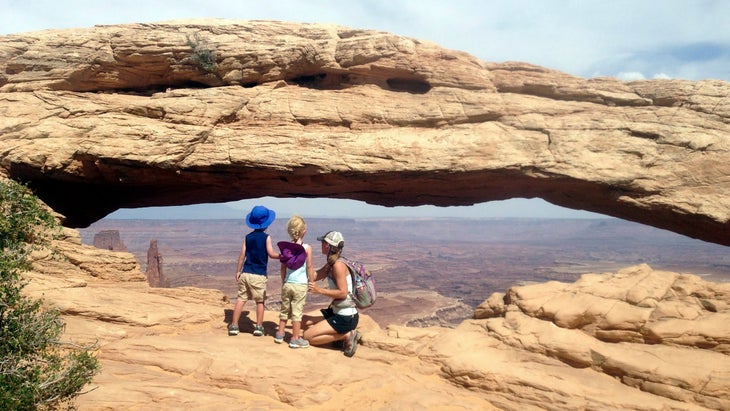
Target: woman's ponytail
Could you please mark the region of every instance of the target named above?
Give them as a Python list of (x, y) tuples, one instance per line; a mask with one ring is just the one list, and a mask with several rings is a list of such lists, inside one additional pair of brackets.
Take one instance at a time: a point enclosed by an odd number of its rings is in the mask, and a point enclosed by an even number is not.
[(340, 255), (342, 251), (342, 247), (335, 247), (330, 245), (329, 252), (327, 258), (327, 264), (331, 266), (333, 266), (336, 261), (340, 258)]

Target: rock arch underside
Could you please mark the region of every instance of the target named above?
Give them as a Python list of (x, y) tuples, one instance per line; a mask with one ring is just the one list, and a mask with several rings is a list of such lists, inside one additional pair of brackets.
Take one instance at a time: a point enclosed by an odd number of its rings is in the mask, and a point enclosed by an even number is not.
[[(517, 285), (489, 297), (458, 328), (415, 328), (375, 323), (365, 310), (361, 317), (362, 347), (352, 359), (333, 349), (291, 350), (271, 342), (279, 312), (265, 311), (268, 338), (251, 337), (252, 313), (244, 314), (240, 337), (227, 337), (225, 313), (232, 304), (218, 289), (150, 287), (133, 254), (83, 245), (77, 230), (120, 208), (230, 201), (261, 196), (350, 198), (382, 205), (463, 205), (515, 197), (538, 197), (565, 207), (588, 210), (656, 226), (715, 243), (730, 245), (729, 83), (722, 81), (584, 79), (521, 62), (491, 63), (423, 41), (380, 32), (329, 25), (255, 21), (191, 20), (47, 31), (0, 36), (0, 177), (27, 182), (64, 220), (63, 236), (53, 242), (65, 259), (39, 253), (24, 291), (60, 308), (70, 340), (96, 345), (103, 368), (89, 392), (79, 398), (79, 409), (214, 409), (339, 410), (353, 407), (352, 394), (369, 390), (356, 404), (363, 409), (527, 409), (730, 410), (730, 283), (714, 283), (695, 275), (655, 270), (644, 264), (609, 273), (585, 273), (577, 282)], [(303, 377), (282, 379), (282, 372)]]
[(318, 24), (206, 20), (108, 26), (62, 31), (45, 31), (0, 37), (0, 165), (11, 178), (29, 182), (50, 206), (66, 217), (66, 226), (83, 227), (119, 208), (219, 202), (264, 196), (349, 198), (386, 206), (431, 204), (439, 206), (462, 205), (519, 197), (539, 197), (559, 206), (592, 211), (654, 226), (708, 241), (730, 246), (730, 84), (723, 81), (662, 80), (623, 82), (611, 78), (584, 79), (525, 63), (488, 63), (462, 52), (444, 49), (435, 44), (382, 32)]

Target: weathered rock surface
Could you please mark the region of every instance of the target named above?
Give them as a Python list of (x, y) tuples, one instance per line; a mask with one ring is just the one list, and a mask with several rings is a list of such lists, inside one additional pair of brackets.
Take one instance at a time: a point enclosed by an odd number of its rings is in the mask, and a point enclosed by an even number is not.
[(112, 252), (81, 244), (76, 230), (65, 229), (66, 236), (55, 244), (70, 259), (52, 258), (39, 253), (26, 292), (59, 307), (67, 324), (64, 337), (80, 343), (97, 343), (102, 371), (78, 402), (79, 410), (124, 409), (271, 409), (338, 410), (350, 407), (353, 395), (366, 388), (369, 394), (358, 401), (358, 409), (485, 409), (523, 410), (527, 409), (722, 410), (730, 408), (730, 358), (728, 354), (730, 285), (711, 283), (693, 275), (656, 271), (645, 265), (627, 268), (617, 273), (587, 274), (574, 284), (550, 283), (516, 287), (494, 296), (478, 310), (480, 318), (466, 321), (456, 328), (415, 328), (391, 325), (383, 328), (364, 315), (360, 325), (364, 340), (355, 357), (346, 358), (336, 349), (314, 347), (299, 351), (272, 342), (279, 313), (266, 311), (264, 325), (269, 335), (261, 338), (251, 336), (254, 314), (244, 310), (244, 333), (230, 338), (225, 331), (233, 306), (220, 291), (191, 288), (150, 288), (131, 254)]
[(588, 80), (524, 63), (490, 63), (430, 43), (386, 33), (320, 24), (203, 20), (35, 32), (0, 37), (0, 170), (15, 179), (28, 181), (51, 207), (66, 216), (67, 226), (85, 226), (118, 208), (228, 201), (262, 196), (351, 198), (383, 205), (460, 205), (517, 197), (540, 197), (560, 206), (594, 211), (663, 228), (708, 241), (730, 245), (730, 85), (723, 81), (652, 80), (627, 83), (606, 78)]
[[(591, 210), (668, 229), (730, 246), (729, 84), (721, 81), (648, 81), (625, 83), (610, 79), (587, 80), (523, 63), (490, 63), (425, 42), (384, 33), (326, 25), (215, 20), (96, 27), (87, 29), (0, 36), (0, 174), (29, 182), (52, 208), (65, 216), (68, 227), (87, 224), (118, 208), (223, 201), (272, 195), (350, 198), (386, 205), (454, 205), (517, 197), (540, 197), (562, 206)], [(331, 348), (296, 350), (247, 334), (229, 338), (224, 330), (232, 307), (221, 292), (191, 288), (151, 289), (132, 255), (82, 245), (75, 230), (65, 229), (66, 237), (56, 243), (66, 260), (39, 253), (27, 292), (61, 308), (67, 322), (66, 337), (79, 342), (98, 342), (103, 371), (94, 382), (96, 389), (80, 398), (79, 409), (219, 409), (239, 405), (253, 409), (343, 409), (351, 405), (353, 394), (366, 387), (370, 394), (357, 403), (362, 409), (612, 409), (657, 410), (730, 409), (729, 289), (691, 275), (653, 271), (649, 266), (632, 267), (616, 273), (588, 274), (574, 284), (551, 283), (512, 288), (484, 302), (477, 317), (454, 328), (389, 326), (385, 329), (363, 316), (363, 346), (351, 360)], [(267, 311), (265, 324), (270, 335), (278, 321), (277, 313)]]
[(164, 287), (168, 286), (168, 282), (163, 273), (163, 257), (159, 252), (156, 239), (152, 239), (147, 253), (147, 265), (145, 273), (149, 284), (152, 287)]
[(494, 309), (493, 301), (487, 302), (476, 311), (475, 318), (493, 318), (480, 325), (501, 342), (516, 348), (558, 359), (577, 368), (590, 368), (614, 377), (626, 384), (642, 390), (682, 401), (690, 400), (711, 408), (725, 408), (730, 406), (730, 357), (730, 326), (730, 284), (706, 282), (694, 275), (655, 271), (645, 264), (621, 270), (617, 273), (586, 274), (574, 284), (554, 282), (511, 288), (504, 299), (506, 307)]
[(128, 250), (122, 241), (118, 230), (103, 230), (95, 234), (93, 242), (93, 245), (98, 248), (101, 248), (113, 251), (128, 251)]

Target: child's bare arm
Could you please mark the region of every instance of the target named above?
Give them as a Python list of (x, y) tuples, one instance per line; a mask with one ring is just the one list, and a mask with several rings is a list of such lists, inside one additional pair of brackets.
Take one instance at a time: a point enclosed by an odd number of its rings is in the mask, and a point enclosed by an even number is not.
[(237, 281), (242, 271), (246, 253), (246, 248), (245, 239), (242, 243), (242, 248), (238, 258), (236, 276)]
[(308, 281), (312, 282), (316, 280), (317, 276), (317, 272), (314, 270), (312, 260), (312, 251), (311, 247), (307, 247), (306, 250), (307, 255), (306, 260), (307, 273)]
[(266, 248), (268, 256), (273, 259), (278, 259), (280, 258), (280, 254), (275, 251), (272, 245), (272, 240), (270, 235), (267, 235), (266, 242)]

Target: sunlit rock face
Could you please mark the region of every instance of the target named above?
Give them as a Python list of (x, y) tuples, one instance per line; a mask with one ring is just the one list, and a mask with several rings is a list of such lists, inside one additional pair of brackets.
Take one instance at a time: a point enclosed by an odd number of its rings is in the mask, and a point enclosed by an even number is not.
[[(476, 309), (475, 317), (454, 328), (417, 328), (375, 323), (364, 309), (358, 327), (363, 336), (355, 357), (345, 358), (340, 350), (326, 346), (292, 350), (285, 344), (272, 343), (279, 321), (279, 311), (264, 311), (265, 338), (250, 334), (257, 317), (251, 305), (246, 306), (240, 323), (243, 333), (229, 338), (226, 328), (234, 306), (220, 290), (191, 288), (151, 288), (132, 254), (82, 245), (77, 230), (66, 228), (54, 243), (65, 258), (38, 255), (24, 292), (60, 309), (66, 325), (63, 339), (94, 346), (103, 368), (78, 401), (78, 409), (149, 409), (149, 404), (162, 409), (230, 409), (232, 404), (248, 409), (342, 410), (352, 407), (353, 395), (367, 385), (369, 394), (358, 401), (359, 407), (370, 410), (400, 409), (551, 410), (730, 410), (730, 283), (710, 283), (695, 275), (660, 271), (643, 264), (610, 273), (587, 273), (574, 283), (553, 282), (516, 286), (495, 294)], [(302, 378), (282, 379), (283, 370)]]
[(719, 81), (660, 80), (627, 82), (606, 78), (588, 80), (524, 63), (491, 63), (428, 42), (387, 33), (331, 25), (219, 20), (193, 20), (26, 33), (0, 37), (0, 170), (11, 178), (29, 182), (43, 200), (66, 217), (66, 226), (83, 227), (119, 208), (218, 202), (265, 196), (350, 198), (381, 205), (464, 205), (516, 197), (539, 197), (560, 206), (597, 212), (670, 230), (707, 241), (730, 245), (730, 83)]
[[(611, 79), (586, 80), (523, 63), (486, 63), (466, 54), (392, 34), (327, 25), (206, 20), (28, 33), (0, 37), (0, 174), (30, 183), (47, 203), (65, 216), (66, 226), (84, 226), (118, 208), (224, 201), (265, 196), (351, 198), (384, 205), (459, 205), (515, 197), (540, 197), (562, 206), (601, 212), (728, 245), (730, 176), (728, 82), (647, 81), (626, 83)], [(336, 349), (311, 347), (303, 352), (272, 343), (279, 313), (265, 312), (266, 339), (250, 336), (251, 308), (243, 313), (242, 334), (232, 339), (225, 331), (233, 306), (221, 292), (191, 288), (150, 288), (133, 255), (82, 245), (77, 231), (67, 228), (54, 243), (64, 258), (38, 255), (25, 292), (59, 308), (66, 323), (66, 339), (96, 345), (103, 370), (79, 401), (79, 409), (162, 408), (228, 408), (237, 403), (249, 408), (332, 410), (352, 407), (352, 394), (367, 384), (370, 393), (357, 404), (364, 409), (466, 408), (475, 409), (726, 409), (730, 408), (729, 288), (691, 275), (656, 271), (645, 265), (610, 273), (589, 273), (573, 284), (553, 283), (515, 286), (485, 300), (474, 317), (455, 328), (414, 328), (374, 323), (364, 311), (359, 327), (364, 336), (356, 357), (346, 358)], [(283, 372), (304, 377), (282, 380)]]

